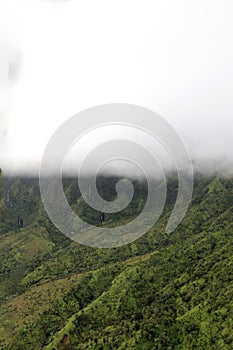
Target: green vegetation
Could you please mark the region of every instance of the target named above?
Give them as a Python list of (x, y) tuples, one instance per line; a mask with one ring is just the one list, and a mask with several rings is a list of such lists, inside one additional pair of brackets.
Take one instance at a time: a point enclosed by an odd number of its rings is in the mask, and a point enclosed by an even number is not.
[[(162, 217), (156, 225), (145, 235), (131, 244), (117, 248), (107, 249), (100, 249), (81, 246), (65, 237), (50, 222), (41, 203), (37, 179), (8, 178), (3, 181), (0, 190), (0, 347), (4, 350), (102, 349), (113, 349), (210, 350), (233, 349), (233, 341), (233, 179), (215, 177), (207, 178), (196, 175), (193, 198), (188, 213), (177, 229), (170, 234), (165, 234), (165, 227), (176, 198), (177, 188), (177, 180), (173, 178), (169, 179), (167, 201)], [(135, 193), (133, 201), (123, 212), (112, 215), (106, 215), (106, 225), (113, 226), (123, 224), (133, 219), (139, 213), (145, 202), (147, 193), (145, 184), (134, 181)], [(98, 223), (98, 213), (87, 206), (81, 196), (75, 179), (64, 179), (64, 187), (68, 200), (73, 209), (84, 219), (92, 224)], [(116, 197), (115, 186), (117, 179), (100, 177), (98, 181), (99, 191), (105, 199), (112, 200)], [(23, 217), (24, 227), (19, 229), (17, 217)]]

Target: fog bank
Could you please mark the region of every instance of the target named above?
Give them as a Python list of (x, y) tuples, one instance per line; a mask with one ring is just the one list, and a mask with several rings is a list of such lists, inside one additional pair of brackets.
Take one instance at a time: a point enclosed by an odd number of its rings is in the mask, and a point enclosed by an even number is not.
[[(229, 0), (198, 1), (172, 0), (143, 2), (138, 0), (120, 1), (113, 3), (106, 0), (71, 1), (10, 0), (0, 4), (0, 150), (0, 167), (8, 174), (38, 174), (43, 153), (49, 140), (57, 128), (66, 120), (84, 109), (107, 103), (129, 103), (147, 107), (165, 118), (178, 132), (185, 143), (196, 170), (207, 174), (215, 172), (230, 175), (233, 171), (233, 118), (233, 101), (232, 97), (233, 85), (233, 3)], [(78, 157), (67, 166), (67, 172), (76, 174), (77, 165), (79, 161)], [(107, 172), (120, 173), (130, 171), (119, 164)], [(102, 133), (93, 137), (92, 141), (101, 141)], [(88, 142), (82, 148), (90, 147)], [(47, 167), (49, 173), (52, 161)], [(164, 167), (169, 169), (169, 162)], [(144, 139), (146, 145), (148, 140)]]

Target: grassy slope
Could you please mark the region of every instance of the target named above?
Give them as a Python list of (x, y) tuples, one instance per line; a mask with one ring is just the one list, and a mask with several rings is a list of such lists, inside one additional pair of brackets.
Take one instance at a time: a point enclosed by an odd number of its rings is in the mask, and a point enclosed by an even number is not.
[[(34, 182), (18, 180), (7, 184), (18, 197), (17, 208), (30, 224), (24, 230), (3, 235), (0, 241), (1, 253), (1, 273), (0, 288), (2, 297), (0, 315), (0, 336), (2, 349), (60, 349), (63, 335), (68, 334), (66, 349), (185, 349), (231, 349), (233, 342), (231, 334), (233, 312), (232, 308), (233, 292), (232, 279), (233, 181), (215, 178), (197, 180), (192, 205), (185, 219), (176, 231), (168, 236), (164, 234), (164, 227), (174, 195), (171, 184), (169, 193), (170, 199), (162, 221), (146, 235), (133, 244), (115, 249), (97, 249), (82, 247), (75, 243), (71, 242), (59, 235), (46, 217), (39, 201), (39, 195)], [(11, 216), (6, 215), (6, 220), (1, 220), (3, 234), (11, 224)], [(9, 214), (11, 210), (3, 200), (1, 206)], [(67, 192), (74, 193), (70, 189), (74, 187), (72, 181), (67, 186)], [(129, 210), (124, 220), (131, 215)], [(19, 191), (18, 186), (23, 187), (23, 191)], [(90, 212), (90, 220), (95, 216)], [(77, 201), (72, 197), (73, 205)]]

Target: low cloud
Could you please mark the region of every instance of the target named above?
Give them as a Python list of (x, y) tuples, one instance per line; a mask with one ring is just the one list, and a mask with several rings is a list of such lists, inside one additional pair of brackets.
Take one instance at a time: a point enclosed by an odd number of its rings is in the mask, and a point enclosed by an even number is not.
[[(229, 0), (200, 2), (174, 1), (155, 2), (150, 0), (146, 5), (140, 1), (119, 2), (115, 5), (106, 0), (99, 2), (55, 1), (33, 1), (15, 1), (11, 3), (15, 10), (15, 20), (19, 29), (20, 40), (13, 43), (6, 34), (0, 36), (0, 121), (0, 165), (6, 173), (25, 174), (38, 174), (44, 149), (55, 130), (66, 120), (82, 110), (98, 105), (115, 102), (136, 104), (149, 108), (162, 116), (177, 130), (186, 145), (195, 169), (208, 174), (215, 172), (231, 174), (233, 170), (233, 123), (232, 119), (233, 109), (232, 93), (233, 89), (233, 25), (232, 18), (233, 4)], [(6, 23), (7, 30), (12, 31), (8, 23), (13, 22), (8, 3), (3, 3), (0, 8)], [(107, 170), (114, 173), (129, 171), (128, 167), (118, 163)], [(67, 172), (75, 173), (79, 161), (78, 157), (67, 165)], [(23, 73), (18, 82), (17, 89), (12, 89), (22, 67), (21, 56), (24, 57)], [(79, 148), (86, 150), (91, 143), (90, 139)], [(16, 47), (20, 47), (22, 54), (18, 55)], [(63, 6), (55, 6), (56, 2), (63, 2)], [(48, 163), (48, 171), (53, 167)], [(169, 161), (165, 168), (170, 168)], [(13, 92), (14, 100), (10, 96)]]

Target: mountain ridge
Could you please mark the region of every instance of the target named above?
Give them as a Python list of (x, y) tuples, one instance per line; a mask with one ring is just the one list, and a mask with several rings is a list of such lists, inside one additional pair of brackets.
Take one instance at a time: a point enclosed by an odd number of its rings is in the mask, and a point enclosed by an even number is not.
[[(205, 177), (195, 176), (193, 198), (189, 209), (183, 221), (174, 232), (166, 235), (165, 226), (175, 200), (177, 191), (177, 178), (171, 178), (168, 182), (168, 196), (164, 212), (157, 224), (145, 235), (129, 245), (110, 249), (85, 247), (71, 241), (60, 233), (49, 220), (40, 200), (38, 179), (4, 179), (1, 190), (0, 205), (1, 214), (0, 246), (1, 250), (0, 271), (1, 310), (0, 315), (0, 344), (2, 349), (119, 349), (231, 349), (232, 345), (233, 287), (232, 283), (233, 271), (232, 249), (233, 211), (233, 178)], [(78, 201), (83, 216), (93, 222), (97, 217), (82, 201), (74, 179), (67, 179), (64, 187), (70, 203), (76, 210)], [(120, 218), (122, 224), (134, 216), (134, 210), (145, 193), (144, 184), (137, 184), (137, 193), (134, 204)], [(7, 191), (11, 192), (13, 197), (18, 198), (15, 206), (25, 222), (25, 226), (22, 230), (17, 227), (17, 212), (11, 216), (13, 210), (7, 201)], [(116, 179), (104, 178), (101, 185), (105, 188), (112, 188)], [(119, 216), (113, 218), (106, 216), (111, 224), (119, 220)], [(108, 195), (110, 199), (115, 197), (115, 192), (111, 189)]]

